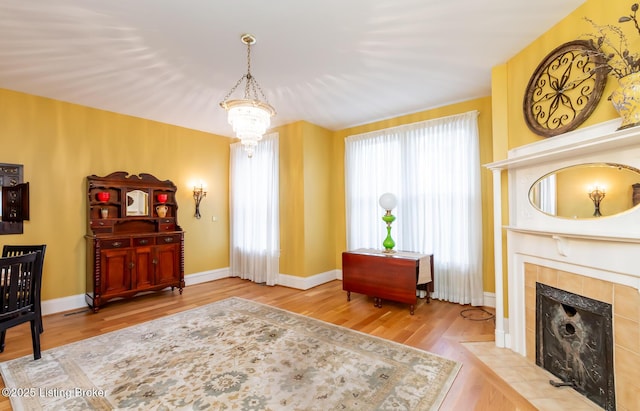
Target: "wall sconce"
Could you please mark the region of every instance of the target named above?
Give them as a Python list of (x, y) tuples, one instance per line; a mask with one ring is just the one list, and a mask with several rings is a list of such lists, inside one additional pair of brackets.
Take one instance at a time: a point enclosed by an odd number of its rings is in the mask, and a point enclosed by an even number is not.
[(595, 217), (599, 217), (603, 214), (600, 213), (600, 205), (601, 201), (605, 198), (606, 193), (605, 192), (605, 188), (595, 185), (595, 189), (590, 187), (588, 192), (589, 198), (593, 201), (595, 209), (593, 216)]
[(384, 249), (385, 247), (384, 253), (394, 253), (393, 247), (396, 245), (390, 234), (391, 230), (391, 223), (397, 218), (391, 214), (397, 203), (397, 200), (394, 194), (390, 193), (385, 193), (380, 197), (379, 202), (380, 206), (387, 212), (383, 215), (382, 220), (386, 223), (387, 227), (387, 235), (383, 243)]
[(201, 201), (204, 197), (206, 197), (207, 192), (203, 190), (203, 186), (201, 183), (199, 187), (195, 186), (194, 185), (193, 192), (193, 197), (195, 201), (195, 217), (198, 219), (202, 218), (200, 213), (199, 208)]

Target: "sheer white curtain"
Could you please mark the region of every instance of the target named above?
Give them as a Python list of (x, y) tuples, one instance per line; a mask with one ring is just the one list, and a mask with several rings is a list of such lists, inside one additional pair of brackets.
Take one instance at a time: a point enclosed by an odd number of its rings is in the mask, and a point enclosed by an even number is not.
[(253, 156), (249, 158), (239, 142), (231, 145), (230, 162), (230, 267), (231, 275), (269, 285), (276, 285), (279, 271), (279, 164), (278, 134), (274, 133), (263, 138), (255, 148)]
[(540, 209), (543, 211), (552, 215), (557, 215), (557, 185), (556, 176), (557, 175), (553, 174), (541, 180), (539, 185), (540, 187)]
[(392, 225), (392, 236), (396, 243), (396, 250), (434, 254), (435, 298), (463, 304), (483, 305), (482, 268), (482, 238), (479, 145), (477, 122), (478, 112), (468, 113), (347, 137), (345, 149), (347, 248), (352, 249), (364, 247), (381, 249), (386, 234), (385, 225), (381, 219), (384, 212), (378, 204), (379, 196), (386, 192), (394, 193), (398, 199), (398, 206), (392, 213), (398, 218)]
[(532, 187), (530, 195), (532, 203), (542, 211), (552, 215), (557, 215), (557, 186), (556, 175), (552, 174), (545, 177)]

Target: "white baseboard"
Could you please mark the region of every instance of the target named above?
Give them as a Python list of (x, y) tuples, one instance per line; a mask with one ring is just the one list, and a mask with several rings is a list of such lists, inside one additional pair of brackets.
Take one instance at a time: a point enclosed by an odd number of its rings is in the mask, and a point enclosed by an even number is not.
[(504, 331), (498, 330), (496, 328), (495, 333), (495, 338), (494, 336), (496, 346), (500, 348), (505, 348), (507, 347), (506, 340), (506, 335)]
[[(511, 335), (509, 331), (509, 318), (501, 318), (496, 317), (495, 342), (496, 346), (502, 348), (508, 348), (513, 350), (512, 341)], [(500, 323), (502, 323), (502, 327), (500, 327)], [(520, 354), (525, 355), (525, 352)]]
[(221, 268), (223, 269), (210, 270), (202, 272), (185, 275), (185, 285), (187, 286), (216, 280), (229, 277), (229, 268)]
[(45, 315), (72, 310), (76, 310), (82, 308), (89, 308), (85, 300), (85, 294), (80, 294), (71, 296), (47, 300), (42, 300), (42, 314)]
[(496, 297), (495, 293), (488, 292), (484, 292), (484, 306), (489, 307), (495, 308), (496, 306)]
[(341, 270), (331, 270), (326, 272), (307, 277), (300, 277), (283, 274), (279, 274), (277, 283), (279, 285), (302, 290), (306, 290), (314, 287), (337, 279), (341, 279)]

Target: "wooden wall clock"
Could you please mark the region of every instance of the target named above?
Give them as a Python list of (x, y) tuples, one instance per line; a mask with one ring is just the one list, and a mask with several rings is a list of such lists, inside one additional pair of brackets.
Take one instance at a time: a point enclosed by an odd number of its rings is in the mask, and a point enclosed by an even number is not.
[(524, 115), (527, 126), (536, 134), (546, 137), (555, 136), (573, 130), (586, 120), (596, 107), (602, 95), (607, 79), (607, 72), (604, 68), (606, 62), (590, 40), (577, 40), (563, 44), (555, 49), (545, 57), (535, 70), (527, 86), (524, 98), (523, 107)]

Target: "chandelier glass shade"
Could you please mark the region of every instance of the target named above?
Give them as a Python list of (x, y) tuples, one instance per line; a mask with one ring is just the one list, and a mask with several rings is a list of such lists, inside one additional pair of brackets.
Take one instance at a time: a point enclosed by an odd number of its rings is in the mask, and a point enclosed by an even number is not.
[[(271, 117), (275, 115), (275, 110), (268, 102), (261, 88), (251, 73), (250, 46), (256, 42), (255, 37), (249, 34), (245, 34), (241, 36), (241, 41), (247, 45), (247, 73), (242, 76), (219, 105), (228, 112), (228, 121), (250, 157), (252, 156), (255, 146), (263, 136), (270, 125)], [(230, 99), (231, 95), (244, 80), (245, 84), (244, 97), (241, 99)]]

